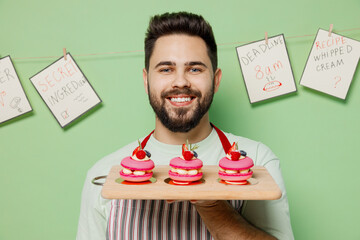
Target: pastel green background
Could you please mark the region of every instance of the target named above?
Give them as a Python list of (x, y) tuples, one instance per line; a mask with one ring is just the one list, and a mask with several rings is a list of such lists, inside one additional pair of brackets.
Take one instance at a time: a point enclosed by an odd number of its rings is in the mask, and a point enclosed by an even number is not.
[[(359, 221), (360, 211), (360, 163), (359, 159), (360, 77), (358, 68), (345, 101), (299, 86), (299, 81), (315, 36), (285, 39), (298, 89), (297, 93), (251, 105), (248, 100), (235, 49), (239, 42), (258, 40), (264, 38), (264, 32), (268, 31), (270, 36), (284, 33), (285, 37), (310, 34), (315, 35), (319, 27), (327, 29), (330, 23), (334, 23), (334, 31), (360, 27), (360, 0), (351, 0), (331, 2), (325, 0), (279, 1), (219, 1), (215, 0), (199, 1), (188, 0), (178, 1), (119, 1), (79, 0), (45, 1), (41, 0), (23, 1), (0, 0), (0, 57), (10, 55), (33, 108), (33, 112), (0, 125), (0, 239), (8, 240), (19, 239), (74, 239), (76, 234), (82, 186), (88, 169), (102, 157), (143, 136), (154, 128), (154, 116), (143, 88), (142, 73), (144, 55), (142, 51), (99, 56), (75, 56), (83, 54), (142, 50), (144, 35), (150, 16), (157, 13), (185, 10), (201, 14), (212, 24), (218, 44), (219, 65), (223, 71), (223, 79), (210, 112), (212, 121), (224, 130), (260, 141), (270, 146), (280, 159), (288, 194), (293, 229), (296, 239), (360, 239)], [(101, 105), (65, 129), (60, 127), (28, 79), (61, 56), (64, 46), (71, 53), (103, 101)], [(339, 33), (360, 41), (360, 30)], [(22, 57), (56, 56), (54, 58), (26, 59)]]

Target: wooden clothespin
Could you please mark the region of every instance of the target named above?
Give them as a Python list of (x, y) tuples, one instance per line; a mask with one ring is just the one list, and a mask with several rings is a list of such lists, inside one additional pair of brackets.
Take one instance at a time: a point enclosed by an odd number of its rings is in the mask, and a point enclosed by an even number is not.
[(331, 37), (332, 32), (333, 28), (333, 24), (330, 24), (329, 30), (328, 37)]
[(268, 44), (268, 32), (265, 32), (265, 42), (267, 46)]
[(67, 53), (66, 48), (63, 48), (63, 55), (66, 62), (67, 60)]

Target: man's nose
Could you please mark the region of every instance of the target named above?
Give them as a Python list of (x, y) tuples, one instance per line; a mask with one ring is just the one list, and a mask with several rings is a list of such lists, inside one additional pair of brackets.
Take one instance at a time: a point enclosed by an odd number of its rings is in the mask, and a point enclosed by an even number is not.
[(189, 80), (185, 74), (181, 72), (177, 72), (177, 73), (174, 78), (171, 86), (174, 88), (189, 88), (191, 85)]

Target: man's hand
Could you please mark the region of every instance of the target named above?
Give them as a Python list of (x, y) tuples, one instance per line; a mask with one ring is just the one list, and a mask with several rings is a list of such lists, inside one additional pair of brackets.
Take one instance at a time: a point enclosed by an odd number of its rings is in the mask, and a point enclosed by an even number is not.
[(206, 207), (211, 207), (216, 205), (219, 204), (220, 201), (218, 200), (190, 200), (191, 203), (197, 206)]
[[(191, 203), (198, 206), (206, 207), (210, 207), (215, 205), (220, 202), (217, 200), (190, 200)], [(166, 202), (170, 204), (178, 201), (186, 201), (184, 200), (166, 200)]]
[(227, 201), (221, 200), (192, 200), (189, 202), (193, 203), (195, 207), (214, 239), (231, 239), (229, 240), (242, 239), (246, 240), (255, 239), (259, 239), (263, 240), (268, 239), (275, 239), (275, 238), (263, 231), (257, 228), (246, 221)]

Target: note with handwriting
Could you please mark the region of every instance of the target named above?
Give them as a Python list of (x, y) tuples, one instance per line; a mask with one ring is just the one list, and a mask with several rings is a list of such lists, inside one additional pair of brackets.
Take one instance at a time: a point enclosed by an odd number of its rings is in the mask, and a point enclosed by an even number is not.
[(32, 109), (20, 81), (10, 57), (8, 56), (0, 59), (0, 123), (2, 123), (16, 117), (26, 113), (32, 111)]
[(266, 45), (265, 39), (240, 46), (236, 48), (239, 61), (250, 102), (253, 103), (268, 99), (293, 92), (296, 92), (296, 85), (294, 79), (292, 70), (287, 51), (284, 35), (282, 34), (268, 38), (268, 42)]
[(101, 102), (101, 100), (95, 91), (70, 54), (71, 53), (67, 53), (66, 58), (62, 57), (32, 77), (30, 79), (32, 83), (62, 128), (64, 127)]
[(329, 32), (319, 28), (300, 81), (300, 85), (337, 97), (341, 99), (346, 99), (347, 94), (359, 61), (360, 53), (360, 42), (334, 33), (333, 32), (329, 38)]

